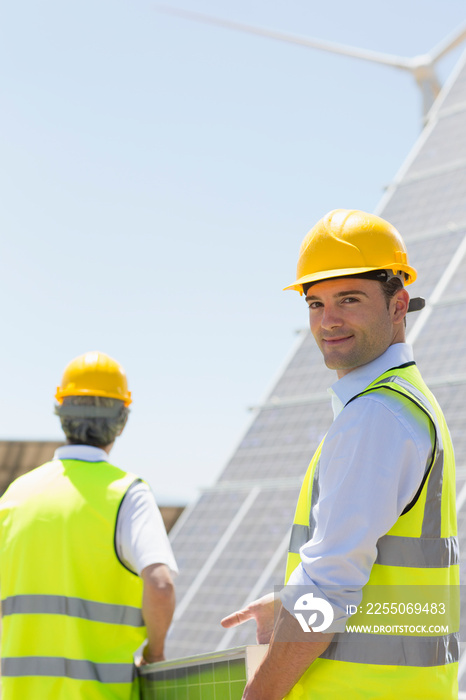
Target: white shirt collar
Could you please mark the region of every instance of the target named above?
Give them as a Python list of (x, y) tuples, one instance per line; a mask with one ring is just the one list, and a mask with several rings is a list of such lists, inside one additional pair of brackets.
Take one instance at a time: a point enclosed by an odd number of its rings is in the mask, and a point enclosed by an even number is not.
[(389, 346), (385, 352), (374, 360), (353, 370), (333, 384), (329, 390), (332, 398), (332, 406), (335, 418), (350, 399), (358, 394), (382, 374), (390, 369), (412, 361), (414, 357), (412, 347), (405, 343), (397, 343)]
[(61, 446), (54, 452), (54, 459), (61, 460), (67, 459), (91, 462), (95, 462), (108, 461), (108, 455), (106, 451), (98, 447), (87, 445), (78, 445), (73, 444)]

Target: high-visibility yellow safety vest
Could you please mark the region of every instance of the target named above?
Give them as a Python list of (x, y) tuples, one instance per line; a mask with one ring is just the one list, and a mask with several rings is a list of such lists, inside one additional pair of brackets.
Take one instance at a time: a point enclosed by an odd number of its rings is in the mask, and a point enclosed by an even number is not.
[(141, 609), (143, 581), (119, 561), (115, 548), (115, 531), (118, 512), (124, 496), (136, 477), (106, 462), (88, 462), (73, 460), (54, 460), (17, 479), (0, 499), (0, 574), (2, 621), (1, 667), (2, 700), (46, 699), (61, 700), (129, 700), (134, 692), (133, 652), (142, 644), (146, 635)]
[[(391, 599), (397, 612), (409, 610), (404, 595), (409, 590), (411, 602), (419, 599), (431, 611), (434, 606), (436, 593), (453, 606), (446, 618), (454, 622), (447, 633), (418, 634), (418, 630), (379, 634), (371, 632), (338, 632), (323, 655), (315, 660), (287, 696), (287, 700), (343, 698), (350, 700), (391, 700), (395, 698), (441, 700), (452, 700), (458, 697), (457, 671), (459, 652), (458, 618), (459, 584), (459, 557), (457, 537), (454, 454), (448, 429), (440, 407), (413, 362), (382, 374), (358, 396), (371, 392), (381, 392), (396, 396), (414, 415), (421, 410), (430, 419), (433, 448), (424, 478), (414, 499), (405, 509), (389, 532), (377, 541), (377, 556), (368, 583), (363, 589), (363, 601), (378, 591), (383, 599), (386, 590), (393, 591)], [(312, 537), (314, 527), (313, 506), (318, 498), (318, 465), (325, 437), (313, 457), (303, 483), (296, 510), (287, 563), (286, 581), (300, 562), (299, 548)], [(366, 615), (363, 622), (376, 624), (382, 618)], [(397, 623), (414, 618), (397, 615)], [(396, 602), (398, 593), (405, 607)], [(429, 616), (425, 613), (421, 619), (425, 623)]]

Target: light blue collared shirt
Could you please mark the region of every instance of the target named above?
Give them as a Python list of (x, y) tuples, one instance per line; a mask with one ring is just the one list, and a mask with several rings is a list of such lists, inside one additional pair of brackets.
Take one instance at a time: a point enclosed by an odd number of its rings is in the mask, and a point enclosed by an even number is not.
[[(388, 532), (416, 493), (424, 474), (432, 449), (430, 420), (421, 412), (409, 412), (397, 399), (380, 392), (359, 397), (346, 406), (347, 402), (362, 391), (384, 372), (413, 360), (412, 348), (403, 342), (389, 346), (385, 353), (373, 361), (350, 372), (333, 384), (330, 390), (335, 418), (328, 432), (321, 454), (319, 469), (319, 499), (313, 511), (316, 523), (313, 536), (300, 550), (301, 563), (290, 577), (289, 586), (315, 586), (333, 606), (336, 621), (345, 621), (347, 605), (359, 605), (362, 596), (361, 591), (368, 579), (377, 555), (376, 545), (379, 538)], [(294, 594), (287, 598), (286, 587), (281, 599), (286, 608), (293, 614)]]
[(380, 356), (368, 364), (359, 367), (353, 370), (334, 383), (330, 389), (328, 390), (332, 397), (332, 406), (335, 419), (348, 401), (362, 391), (382, 374), (392, 368), (414, 361), (413, 352), (411, 346), (405, 343), (398, 343), (391, 346)]
[(98, 462), (103, 461), (108, 462), (108, 458), (109, 456), (107, 452), (101, 448), (89, 445), (73, 444), (66, 444), (56, 449), (53, 459), (64, 460), (66, 459), (90, 462)]

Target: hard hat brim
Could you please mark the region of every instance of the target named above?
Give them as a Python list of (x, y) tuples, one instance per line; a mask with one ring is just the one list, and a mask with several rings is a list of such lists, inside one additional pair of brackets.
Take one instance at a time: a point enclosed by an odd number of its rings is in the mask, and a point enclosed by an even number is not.
[(407, 277), (405, 281), (405, 285), (409, 285), (415, 281), (417, 277), (417, 271), (412, 267), (403, 263), (396, 264), (396, 270), (390, 266), (368, 267), (327, 270), (309, 274), (302, 277), (297, 280), (291, 285), (287, 286), (282, 290), (293, 290), (298, 291), (302, 296), (303, 292), (303, 285), (313, 282), (317, 282), (339, 277), (349, 277), (375, 270), (392, 269), (393, 272), (400, 271), (406, 273)]
[(129, 391), (123, 396), (114, 392), (94, 390), (76, 389), (68, 391), (64, 390), (60, 387), (57, 387), (57, 391), (54, 397), (61, 406), (65, 397), (74, 396), (90, 396), (116, 399), (122, 401), (127, 408), (132, 403), (131, 392)]

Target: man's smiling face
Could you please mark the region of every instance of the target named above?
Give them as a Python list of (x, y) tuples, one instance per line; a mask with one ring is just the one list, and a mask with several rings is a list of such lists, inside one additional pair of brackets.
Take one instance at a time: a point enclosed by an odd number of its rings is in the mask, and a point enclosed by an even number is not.
[(405, 341), (403, 321), (409, 301), (408, 293), (403, 289), (396, 293), (387, 306), (380, 282), (368, 279), (346, 277), (326, 280), (313, 284), (308, 290), (306, 297), (309, 309), (311, 331), (323, 355), (327, 367), (337, 370), (338, 378), (343, 376), (357, 367), (368, 363), (380, 356), (392, 344)]

